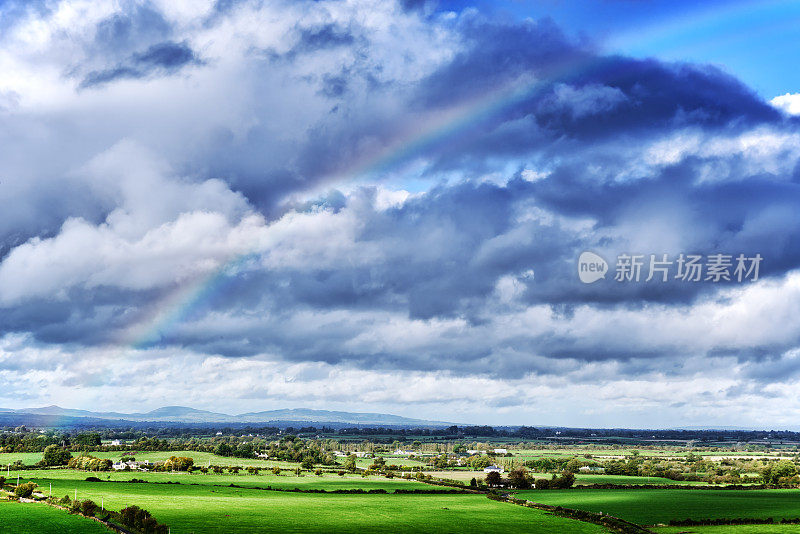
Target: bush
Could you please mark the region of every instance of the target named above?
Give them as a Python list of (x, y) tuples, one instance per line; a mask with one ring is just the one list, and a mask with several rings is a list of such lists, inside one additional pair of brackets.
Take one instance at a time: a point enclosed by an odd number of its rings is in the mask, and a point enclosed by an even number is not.
[(65, 505), (69, 505), (71, 501), (70, 497), (67, 495), (66, 495), (58, 501), (59, 503), (60, 504)]
[(83, 516), (89, 517), (93, 517), (98, 507), (96, 503), (91, 500), (85, 500), (80, 503), (80, 509)]
[(68, 467), (75, 469), (90, 471), (107, 471), (111, 469), (113, 462), (109, 459), (102, 459), (90, 456), (80, 456), (69, 460)]
[(32, 482), (22, 483), (16, 486), (14, 493), (17, 497), (24, 498), (30, 497), (37, 486), (38, 485)]
[(164, 534), (168, 532), (168, 527), (157, 522), (147, 510), (142, 509), (137, 506), (130, 506), (120, 510), (120, 520), (124, 525), (141, 531), (147, 534)]

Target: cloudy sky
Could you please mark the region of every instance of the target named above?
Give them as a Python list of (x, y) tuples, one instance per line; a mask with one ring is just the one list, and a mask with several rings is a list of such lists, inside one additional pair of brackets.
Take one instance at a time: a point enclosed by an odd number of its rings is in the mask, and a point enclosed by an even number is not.
[[(796, 70), (798, 5), (787, 2), (667, 2), (642, 0), (551, 2), (344, 1), (0, 1), (0, 408), (55, 404), (72, 408), (137, 411), (177, 404), (232, 413), (290, 407), (385, 412), (430, 419), (485, 424), (657, 427), (700, 425), (798, 428), (800, 373), (800, 127), (800, 71)], [(578, 278), (578, 256), (589, 250), (608, 261), (607, 276), (587, 285)], [(700, 256), (700, 280), (680, 278), (681, 257)], [(640, 257), (641, 278), (620, 277), (626, 255)], [(714, 255), (728, 257), (727, 279), (711, 276)], [(666, 268), (647, 280), (653, 258)], [(740, 254), (747, 270), (736, 272)]]

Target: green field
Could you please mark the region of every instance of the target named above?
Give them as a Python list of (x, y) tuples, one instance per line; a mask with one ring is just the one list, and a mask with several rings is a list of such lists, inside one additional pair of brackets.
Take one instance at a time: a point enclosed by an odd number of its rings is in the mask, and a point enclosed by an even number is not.
[[(585, 473), (578, 473), (576, 476), (576, 485), (603, 484), (636, 485), (708, 485), (704, 482), (697, 482), (677, 481), (665, 478), (657, 477), (610, 475)], [(541, 478), (551, 478), (552, 475), (546, 475), (542, 474)], [(539, 478), (540, 474), (535, 474)]]
[(42, 452), (36, 453), (0, 453), (0, 466), (4, 469), (8, 464), (12, 464), (17, 461), (22, 461), (23, 464), (28, 465), (33, 465), (42, 459)]
[[(683, 490), (657, 489), (653, 490), (535, 490), (517, 492), (519, 497), (542, 503), (610, 514), (640, 524), (649, 525), (668, 522), (673, 519), (729, 518), (733, 517), (752, 518), (764, 518), (771, 517), (775, 519), (800, 517), (800, 490)], [(800, 527), (795, 526), (796, 531), (800, 531)]]
[(774, 524), (770, 525), (735, 525), (713, 526), (691, 527), (656, 527), (652, 529), (659, 534), (795, 534), (800, 531), (800, 525), (787, 525)]
[(108, 534), (109, 530), (95, 521), (77, 516), (71, 515), (66, 512), (43, 504), (21, 503), (0, 500), (0, 531), (17, 534), (40, 534), (44, 533), (77, 534), (89, 533)]
[(94, 476), (104, 481), (125, 482), (135, 479), (156, 483), (176, 482), (187, 485), (226, 486), (232, 484), (248, 488), (303, 489), (301, 490), (319, 489), (328, 491), (346, 489), (383, 489), (390, 491), (397, 489), (413, 490), (418, 489), (444, 491), (450, 489), (399, 478), (389, 479), (377, 476), (364, 477), (356, 474), (347, 474), (343, 476), (327, 473), (320, 476), (308, 473), (302, 476), (288, 475), (275, 475), (270, 472), (257, 475), (242, 473), (236, 475), (227, 473), (222, 475), (178, 472), (173, 473), (165, 472), (116, 471), (98, 472), (91, 472), (66, 469), (50, 469), (13, 472), (13, 479), (18, 473), (22, 480), (32, 480), (45, 489), (49, 488), (48, 483), (58, 481), (59, 484), (70, 480), (85, 481), (86, 477)]
[[(168, 524), (174, 534), (188, 533), (317, 532), (434, 532), (438, 533), (521, 532), (599, 533), (605, 531), (598, 526), (549, 515), (541, 511), (489, 500), (483, 495), (363, 495), (294, 493), (203, 485), (108, 482), (90, 482), (60, 478), (34, 479), (46, 491), (52, 482), (54, 496), (73, 495), (75, 490), (79, 499), (103, 500), (106, 508), (116, 510), (135, 504), (148, 510), (161, 522)], [(50, 471), (41, 475), (52, 475), (59, 471)], [(86, 473), (71, 472), (77, 476)]]
[(661, 534), (795, 534), (800, 531), (800, 526), (796, 525), (789, 525), (773, 524), (771, 525), (735, 525), (713, 526), (691, 527), (657, 527), (653, 528), (654, 532)]

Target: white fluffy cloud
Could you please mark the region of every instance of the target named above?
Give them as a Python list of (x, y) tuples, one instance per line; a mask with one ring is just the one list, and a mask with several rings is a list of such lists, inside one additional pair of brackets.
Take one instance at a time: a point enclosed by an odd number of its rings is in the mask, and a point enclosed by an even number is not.
[(777, 96), (770, 100), (771, 104), (789, 114), (794, 115), (800, 114), (800, 94), (796, 93), (787, 93), (782, 95)]

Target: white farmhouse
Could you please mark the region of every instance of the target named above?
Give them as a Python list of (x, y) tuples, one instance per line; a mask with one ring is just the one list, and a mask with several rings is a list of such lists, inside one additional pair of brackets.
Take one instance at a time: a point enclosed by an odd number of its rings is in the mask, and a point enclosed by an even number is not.
[(492, 451), (496, 454), (507, 454), (507, 449), (503, 448), (496, 448)]
[(491, 465), (485, 468), (484, 469), (484, 473), (492, 473), (490, 472), (504, 473), (504, 467), (500, 466)]

